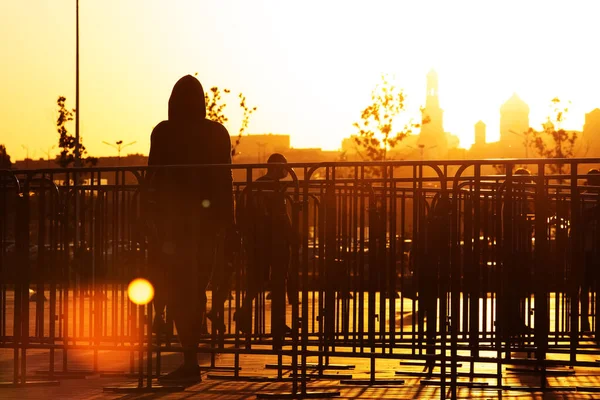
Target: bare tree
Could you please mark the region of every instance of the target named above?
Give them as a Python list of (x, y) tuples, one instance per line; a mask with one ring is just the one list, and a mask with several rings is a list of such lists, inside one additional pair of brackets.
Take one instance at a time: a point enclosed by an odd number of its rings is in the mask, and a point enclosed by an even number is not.
[[(399, 116), (406, 111), (405, 102), (406, 97), (404, 91), (391, 83), (387, 75), (382, 75), (381, 81), (373, 90), (371, 96), (371, 104), (362, 111), (360, 121), (352, 124), (359, 132), (354, 138), (359, 153), (363, 159), (374, 161), (385, 161), (389, 159), (388, 153), (405, 138), (410, 135), (413, 131), (429, 121), (429, 117), (423, 117), (420, 123), (415, 123), (411, 120), (397, 128)], [(373, 171), (374, 175), (379, 175), (378, 171)]]
[[(573, 131), (569, 132), (562, 128), (562, 124), (565, 120), (568, 112), (568, 107), (563, 104), (559, 98), (552, 98), (551, 105), (552, 110), (546, 121), (543, 125), (543, 129), (539, 131), (530, 128), (524, 135), (532, 138), (533, 148), (540, 157), (552, 159), (571, 158), (574, 156), (576, 143), (578, 138), (577, 133)], [(563, 174), (565, 165), (562, 163), (548, 164), (549, 172), (554, 173)]]
[[(231, 93), (230, 89), (225, 88), (221, 90), (217, 86), (211, 87), (209, 91), (205, 92), (205, 99), (207, 115), (207, 118), (211, 120), (225, 125), (229, 120), (225, 111), (227, 104), (226, 100), (223, 98), (223, 94), (227, 96)], [(246, 98), (242, 93), (238, 93), (239, 105), (243, 114), (241, 124), (234, 142), (232, 143), (231, 152), (232, 157), (238, 156), (237, 148), (241, 141), (243, 135), (246, 131), (248, 127), (251, 115), (257, 110), (257, 107), (249, 107), (246, 102)], [(198, 75), (196, 72), (194, 76)]]

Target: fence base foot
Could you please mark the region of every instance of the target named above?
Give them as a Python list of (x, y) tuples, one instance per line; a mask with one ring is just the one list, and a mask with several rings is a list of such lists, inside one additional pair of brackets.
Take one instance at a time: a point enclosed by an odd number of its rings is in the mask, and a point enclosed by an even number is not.
[(354, 377), (353, 376), (349, 374), (328, 374), (310, 373), (312, 374), (307, 374), (306, 376), (316, 380), (320, 379), (329, 380), (334, 380), (351, 379)]
[[(419, 361), (402, 361), (401, 360), (400, 365), (409, 366), (416, 366), (431, 367), (432, 365), (430, 362), (424, 361), (423, 362)], [(441, 365), (441, 363), (437, 362), (433, 364), (434, 369), (435, 368), (439, 368)], [(462, 363), (458, 363), (455, 365), (459, 368), (462, 367)], [(450, 363), (446, 363), (446, 367), (448, 368), (452, 365)]]
[[(130, 378), (137, 378), (139, 377), (139, 373), (127, 373), (123, 371), (106, 371), (101, 373), (100, 372), (100, 377), (103, 378), (121, 377)], [(156, 378), (156, 375), (152, 377)], [(144, 375), (145, 377), (148, 375)]]
[[(569, 376), (575, 374), (575, 369), (546, 369), (545, 374), (549, 376)], [(534, 375), (541, 374), (543, 371), (540, 369), (533, 369), (514, 367), (507, 367), (505, 371), (521, 374), (536, 374)]]
[[(488, 388), (489, 384), (486, 382), (456, 382), (456, 386), (459, 386), (473, 388)], [(421, 386), (422, 385), (435, 385), (439, 386), (443, 383), (439, 380), (435, 380), (425, 379), (420, 381)], [(449, 381), (445, 381), (446, 385), (450, 386), (451, 382)]]
[[(395, 371), (395, 375), (402, 376), (424, 376), (424, 375), (432, 377), (441, 377), (441, 372), (423, 371)], [(457, 376), (463, 377), (476, 378), (490, 378), (494, 379), (498, 377), (498, 375), (494, 373), (481, 373), (473, 372), (475, 373), (465, 372), (458, 372)], [(448, 376), (451, 374), (449, 372), (445, 374)]]
[(381, 385), (403, 385), (405, 382), (405, 380), (399, 379), (378, 379), (374, 380), (368, 379), (351, 379), (347, 380), (345, 379), (340, 381), (341, 384), (352, 385), (374, 386)]
[(568, 387), (560, 386), (534, 387), (518, 386), (503, 386), (502, 389), (505, 390), (514, 391), (537, 392), (543, 392), (566, 391), (586, 391), (585, 387), (580, 388), (575, 386), (566, 386)]
[(203, 371), (234, 371), (238, 370), (238, 371), (242, 370), (242, 367), (228, 366), (217, 366), (213, 367), (207, 366), (200, 366), (200, 370)]
[(103, 387), (103, 392), (124, 393), (147, 393), (170, 392), (180, 392), (185, 390), (185, 386), (181, 386), (177, 385), (170, 386), (154, 385), (150, 387), (141, 386), (133, 385), (128, 386)]
[[(356, 365), (334, 364), (327, 364), (307, 363), (306, 366), (307, 369), (318, 369), (341, 370), (345, 370), (354, 369)], [(265, 367), (267, 369), (292, 369), (292, 364), (266, 364)], [(302, 369), (302, 364), (298, 363), (298, 369)]]
[(54, 378), (59, 379), (84, 379), (89, 376), (98, 375), (102, 376), (107, 375), (117, 376), (121, 376), (125, 375), (125, 371), (99, 371), (83, 370), (61, 371), (55, 371), (51, 373), (47, 370), (39, 370), (35, 372), (36, 376), (41, 376)]
[(579, 392), (600, 392), (600, 387), (590, 387), (580, 386), (576, 386), (575, 389)]
[(59, 386), (61, 382), (57, 381), (43, 381), (41, 380), (37, 381), (33, 380), (31, 381), (27, 381), (24, 383), (4, 382), (0, 382), (0, 389), (20, 388), (25, 387), (48, 386)]
[(340, 397), (340, 391), (328, 391), (318, 392), (314, 392), (296, 393), (260, 393), (256, 395), (258, 399), (292, 399), (315, 398), (323, 398)]
[[(249, 376), (237, 375), (239, 376), (231, 375), (219, 375), (209, 374), (206, 376), (210, 379), (232, 381), (236, 381), (259, 382), (291, 382), (295, 379), (291, 377), (287, 377), (259, 376)], [(310, 378), (305, 378), (305, 381), (310, 381)], [(297, 378), (296, 380), (301, 380), (301, 378)]]

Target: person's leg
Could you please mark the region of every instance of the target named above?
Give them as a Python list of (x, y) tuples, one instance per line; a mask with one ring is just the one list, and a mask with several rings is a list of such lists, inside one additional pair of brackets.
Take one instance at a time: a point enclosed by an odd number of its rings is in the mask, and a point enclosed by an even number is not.
[(155, 291), (153, 302), (155, 313), (155, 315), (152, 328), (154, 332), (159, 333), (163, 332), (166, 324), (165, 319), (165, 310), (167, 303), (167, 289), (165, 271), (168, 267), (168, 264), (161, 253), (159, 243), (155, 240), (151, 240), (149, 243), (148, 254), (148, 264), (149, 278), (154, 287)]
[(271, 316), (271, 328), (274, 339), (279, 340), (286, 334), (286, 300), (285, 279), (287, 272), (289, 261), (289, 249), (283, 245), (273, 249), (273, 255), (271, 265)]
[(197, 260), (197, 244), (192, 235), (182, 235), (176, 242), (174, 255), (171, 259), (172, 267), (169, 303), (169, 310), (173, 317), (181, 345), (183, 349), (184, 361), (184, 367), (192, 369), (197, 366), (197, 348), (203, 320), (202, 309), (200, 302), (200, 281)]
[(246, 295), (243, 300), (241, 309), (238, 312), (236, 320), (242, 325), (242, 330), (250, 328), (252, 312), (252, 304), (254, 300), (263, 286), (263, 279), (265, 264), (265, 248), (264, 241), (255, 237), (253, 238), (247, 237), (244, 246), (246, 254)]
[(215, 265), (217, 246), (218, 246), (216, 229), (211, 230), (207, 229), (206, 231), (202, 232), (198, 235), (197, 253), (198, 273), (199, 300), (202, 316), (202, 324), (201, 333), (208, 333), (206, 324), (207, 298), (206, 292), (208, 284), (212, 278)]
[(591, 252), (586, 252), (584, 259), (583, 272), (583, 279), (580, 285), (581, 290), (580, 293), (581, 321), (581, 331), (584, 332), (590, 331), (589, 316), (589, 308), (590, 304), (589, 295), (593, 279), (592, 272), (592, 266), (593, 260)]
[(432, 288), (423, 293), (423, 305), (426, 319), (425, 326), (426, 332), (427, 348), (426, 352), (428, 355), (435, 354), (435, 345), (437, 330), (437, 297), (436, 292), (437, 284), (432, 281)]
[(286, 284), (287, 300), (290, 305), (295, 306), (299, 305), (299, 299), (298, 276), (298, 270), (288, 263), (289, 266), (287, 270), (286, 280)]
[(207, 317), (215, 324), (217, 329), (222, 331), (225, 329), (224, 318), (224, 304), (230, 296), (231, 286), (231, 280), (233, 275), (234, 263), (234, 259), (233, 252), (230, 246), (225, 242), (226, 238), (219, 236), (217, 239), (217, 253), (215, 257), (215, 265), (211, 279), (212, 293), (212, 299), (211, 310), (207, 313)]

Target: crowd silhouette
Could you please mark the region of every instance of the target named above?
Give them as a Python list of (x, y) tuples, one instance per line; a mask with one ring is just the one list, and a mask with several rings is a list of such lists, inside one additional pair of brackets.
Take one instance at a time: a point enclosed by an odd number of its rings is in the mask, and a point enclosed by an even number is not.
[[(161, 379), (168, 381), (201, 381), (197, 355), (201, 334), (207, 332), (207, 319), (215, 331), (225, 332), (225, 304), (231, 293), (235, 257), (245, 253), (245, 294), (233, 316), (237, 330), (247, 336), (257, 329), (258, 302), (253, 310), (258, 294), (269, 290), (271, 303), (271, 333), (274, 350), (281, 349), (285, 336), (292, 332), (286, 320), (286, 290), (289, 304), (298, 305), (297, 271), (290, 271), (291, 254), (300, 249), (299, 233), (292, 226), (285, 179), (289, 176), (290, 167), (282, 154), (274, 153), (268, 158), (266, 174), (248, 184), (236, 200), (235, 215), (232, 174), (230, 137), (225, 127), (207, 119), (204, 91), (198, 79), (188, 75), (176, 82), (169, 100), (169, 118), (156, 126), (152, 133), (147, 180), (148, 186), (146, 209), (150, 258), (150, 276), (156, 287), (154, 333), (161, 334), (172, 328), (165, 315), (174, 322), (183, 351), (184, 364)], [(514, 171), (510, 197), (506, 181), (499, 186), (500, 235), (508, 251), (502, 255), (503, 274), (498, 284), (504, 294), (499, 300), (499, 331), (507, 341), (533, 332), (528, 321), (528, 300), (535, 285), (533, 259), (535, 178), (528, 169), (520, 168)], [(447, 290), (441, 286), (450, 272), (451, 245), (450, 228), (455, 200), (443, 193), (434, 197), (428, 217), (421, 222), (423, 227), (415, 253), (418, 264), (412, 267), (418, 271), (418, 320), (422, 342), (427, 344), (427, 354), (433, 354), (436, 341), (440, 292)], [(596, 290), (598, 263), (596, 240), (599, 216), (597, 202), (587, 202), (582, 212), (584, 258), (580, 288), (580, 331), (590, 332), (590, 294)], [(587, 187), (583, 194), (597, 197), (600, 189), (600, 171), (593, 169), (588, 172)], [(210, 285), (213, 294), (211, 310), (207, 310), (207, 289)]]

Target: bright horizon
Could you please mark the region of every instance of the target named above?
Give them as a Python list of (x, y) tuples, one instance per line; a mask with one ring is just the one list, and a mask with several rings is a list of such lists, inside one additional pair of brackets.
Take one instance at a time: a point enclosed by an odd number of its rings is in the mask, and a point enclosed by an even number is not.
[[(488, 142), (499, 139), (499, 107), (515, 92), (530, 105), (530, 125), (538, 129), (549, 111), (548, 102), (554, 97), (573, 102), (564, 128), (581, 130), (585, 113), (600, 107), (600, 83), (596, 50), (600, 36), (596, 21), (600, 5), (593, 1), (564, 2), (550, 1), (509, 2), (381, 1), (366, 3), (304, 1), (300, 3), (277, 1), (157, 1), (80, 0), (80, 127), (84, 145), (93, 156), (116, 155), (116, 151), (101, 142), (137, 142), (122, 153), (148, 153), (151, 128), (167, 117), (167, 103), (172, 87), (181, 76), (196, 72), (205, 89), (214, 85), (245, 93), (249, 105), (259, 107), (251, 120), (248, 133), (290, 133), (292, 147), (320, 147), (326, 150), (339, 149), (342, 139), (356, 132), (351, 123), (357, 121), (382, 73), (393, 74), (408, 96), (408, 114), (418, 118), (418, 109), (425, 101), (426, 74), (432, 67), (438, 72), (445, 130), (460, 137), (461, 147), (469, 147), (473, 140), (473, 126), (479, 119), (487, 124)], [(25, 157), (22, 145), (29, 146), (31, 158), (36, 159), (59, 140), (55, 125), (57, 96), (66, 95), (68, 108), (75, 108), (75, 0), (42, 0), (26, 2), (0, 2), (0, 34), (4, 38), (0, 68), (2, 83), (0, 144), (5, 144), (13, 160)], [(231, 113), (230, 133), (235, 136), (238, 126), (237, 113)], [(233, 95), (229, 108), (237, 111), (236, 99)], [(73, 123), (67, 129), (76, 132)]]

